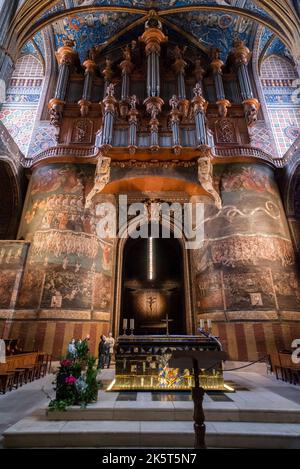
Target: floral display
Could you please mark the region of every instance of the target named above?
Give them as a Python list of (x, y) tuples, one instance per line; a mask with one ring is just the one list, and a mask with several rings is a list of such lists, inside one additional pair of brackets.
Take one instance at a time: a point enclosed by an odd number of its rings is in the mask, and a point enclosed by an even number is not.
[(57, 372), (55, 384), (56, 398), (52, 400), (49, 405), (49, 410), (66, 410), (68, 406), (79, 405), (84, 408), (88, 404), (97, 400), (98, 390), (97, 376), (96, 359), (90, 354), (89, 347), (89, 335), (85, 339), (76, 341), (73, 339), (68, 348), (67, 356), (60, 361), (60, 365)]

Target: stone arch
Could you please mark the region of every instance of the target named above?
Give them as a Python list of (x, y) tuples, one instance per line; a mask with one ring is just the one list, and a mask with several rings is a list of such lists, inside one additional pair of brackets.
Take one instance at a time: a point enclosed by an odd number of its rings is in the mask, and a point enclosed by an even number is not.
[(0, 208), (0, 239), (15, 239), (19, 220), (21, 196), (20, 192), (19, 181), (16, 170), (7, 156), (0, 155), (0, 197), (1, 201)]
[[(114, 289), (115, 293), (113, 315), (113, 329), (115, 334), (118, 335), (120, 326), (121, 308), (122, 277), (123, 269), (123, 256), (125, 247), (131, 233), (135, 226), (134, 222), (130, 221), (127, 226), (120, 227), (120, 233), (116, 248), (115, 288)], [(193, 316), (192, 303), (192, 298), (193, 298), (191, 286), (191, 271), (189, 251), (187, 248), (187, 239), (182, 232), (182, 237), (177, 240), (180, 243), (183, 257), (182, 259), (184, 283), (185, 303), (185, 318), (186, 322), (185, 326), (188, 334), (194, 333), (196, 329), (195, 317)], [(160, 221), (160, 225), (169, 228), (173, 234), (175, 230), (181, 229), (172, 222), (163, 218)], [(147, 217), (144, 218), (144, 224), (148, 223)], [(141, 223), (143, 223), (143, 217), (141, 217)]]
[(263, 61), (261, 65), (260, 72), (261, 79), (266, 79), (270, 80), (275, 79), (296, 79), (298, 76), (294, 66), (291, 61), (287, 58), (273, 54), (266, 57)]

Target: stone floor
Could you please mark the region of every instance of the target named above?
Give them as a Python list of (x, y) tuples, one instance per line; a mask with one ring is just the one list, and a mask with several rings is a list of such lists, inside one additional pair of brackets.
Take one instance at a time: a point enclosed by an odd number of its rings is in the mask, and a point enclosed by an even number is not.
[[(225, 372), (225, 380), (230, 384), (234, 383), (237, 390), (235, 393), (225, 393), (219, 394), (211, 393), (205, 394), (204, 405), (208, 430), (218, 435), (224, 432), (237, 432), (241, 434), (249, 431), (253, 433), (264, 432), (269, 435), (273, 435), (274, 443), (289, 435), (300, 436), (300, 386), (295, 386), (276, 380), (274, 376), (268, 376), (248, 371), (238, 372)], [(98, 402), (90, 406), (85, 411), (81, 411), (78, 419), (78, 409), (71, 409), (67, 416), (61, 413), (55, 420), (80, 420), (79, 427), (85, 432), (85, 421), (89, 420), (89, 427), (96, 426), (99, 422), (115, 435), (115, 427), (121, 429), (122, 425), (128, 429), (131, 424), (134, 432), (136, 428), (152, 428), (153, 433), (165, 426), (168, 432), (174, 431), (170, 425), (174, 426), (174, 422), (178, 422), (178, 430), (190, 432), (192, 417), (193, 405), (187, 392), (165, 392), (161, 393), (141, 392), (107, 392), (100, 390)], [(47, 406), (50, 397), (54, 397), (54, 392), (52, 388), (53, 374), (26, 385), (19, 389), (0, 396), (0, 434), (10, 427), (12, 431), (21, 427), (26, 428), (34, 424), (34, 417), (29, 416), (38, 410), (40, 416), (45, 414), (44, 410)], [(101, 372), (100, 378), (105, 388), (112, 379), (114, 374), (113, 370), (105, 370)], [(64, 422), (51, 421), (51, 417), (47, 427), (54, 427), (51, 431), (63, 424), (68, 425)], [(230, 426), (232, 422), (236, 423), (233, 431)]]

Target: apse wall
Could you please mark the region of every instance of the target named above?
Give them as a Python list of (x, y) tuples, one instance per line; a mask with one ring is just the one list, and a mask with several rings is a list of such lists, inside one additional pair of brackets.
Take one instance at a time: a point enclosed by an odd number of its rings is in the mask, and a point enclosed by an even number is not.
[(255, 359), (278, 348), (290, 348), (292, 339), (298, 337), (300, 332), (300, 292), (297, 276), (294, 251), (280, 195), (274, 177), (273, 169), (265, 164), (239, 164), (215, 166), (215, 185), (220, 188), (222, 199), (222, 210), (217, 210), (212, 204), (205, 207), (205, 242), (203, 248), (195, 253), (193, 261), (194, 269), (194, 294), (195, 310), (199, 320), (207, 317), (213, 320), (215, 333), (220, 337), (231, 359), (248, 360)]
[(91, 351), (96, 354), (101, 333), (109, 333), (112, 304), (113, 244), (111, 240), (98, 238), (96, 231), (97, 220), (94, 213), (84, 208), (85, 195), (90, 191), (93, 182), (94, 166), (88, 165), (55, 164), (38, 168), (33, 172), (24, 209), (19, 235), (25, 242), (4, 244), (0, 249), (2, 274), (0, 283), (2, 295), (0, 306), (3, 318), (6, 308), (11, 310), (12, 324), (5, 326), (10, 328), (9, 337), (19, 337), (21, 346), (28, 350), (36, 348), (52, 354), (55, 359), (64, 354), (71, 337), (79, 338), (91, 334)]

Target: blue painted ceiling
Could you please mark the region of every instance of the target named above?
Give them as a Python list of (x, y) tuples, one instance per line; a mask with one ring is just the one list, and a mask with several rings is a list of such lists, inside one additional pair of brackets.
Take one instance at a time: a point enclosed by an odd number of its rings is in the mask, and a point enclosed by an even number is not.
[[(238, 35), (246, 42), (248, 46), (252, 47), (257, 27), (256, 21), (240, 14), (244, 12), (249, 12), (256, 17), (267, 19), (273, 22), (266, 12), (260, 8), (251, 0), (162, 0), (158, 1), (144, 0), (60, 0), (50, 9), (43, 12), (42, 16), (37, 18), (37, 24), (41, 23), (47, 19), (52, 25), (56, 48), (61, 45), (64, 37), (74, 38), (81, 61), (85, 59), (88, 51), (94, 44), (103, 44), (111, 37), (125, 28), (144, 15), (146, 10), (155, 7), (159, 10), (167, 10), (161, 17), (195, 38), (199, 45), (206, 49), (212, 47), (220, 47), (222, 59), (225, 60), (232, 46), (234, 37)], [(260, 42), (260, 51), (266, 56), (271, 54), (288, 55), (285, 46), (268, 28), (264, 28)], [(37, 33), (26, 46), (27, 50), (34, 47), (35, 53), (39, 53), (44, 57), (44, 47), (41, 33)], [(192, 7), (219, 6), (223, 11), (211, 10), (202, 10), (185, 11), (174, 13), (167, 13), (169, 9), (188, 6)], [(100, 10), (88, 10), (95, 7), (110, 7), (126, 8), (122, 11)], [(141, 14), (130, 12), (130, 8), (141, 9)], [(67, 13), (65, 17), (55, 18), (63, 12)], [(229, 10), (233, 8), (239, 9), (234, 12)]]

